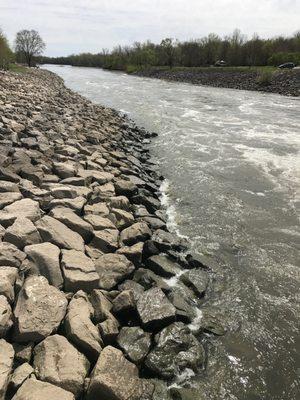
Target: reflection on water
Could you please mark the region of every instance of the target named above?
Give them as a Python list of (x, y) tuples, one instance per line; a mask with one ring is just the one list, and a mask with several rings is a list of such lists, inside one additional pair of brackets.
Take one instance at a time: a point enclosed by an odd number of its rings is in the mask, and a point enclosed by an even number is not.
[(68, 86), (94, 101), (126, 113), (138, 123), (159, 133), (159, 137), (151, 144), (151, 149), (169, 183), (168, 194), (171, 208), (169, 212), (180, 233), (189, 237), (195, 251), (214, 257), (218, 262), (214, 269), (215, 283), (214, 290), (207, 303), (221, 309), (229, 328), (228, 334), (218, 340), (209, 342), (210, 354), (206, 375), (195, 383), (207, 392), (207, 399), (254, 400), (295, 400), (300, 398), (300, 346), (299, 323), (300, 310), (299, 291), (300, 273), (299, 262), (300, 232), (299, 228), (300, 180), (299, 150), (300, 146), (300, 99), (260, 93), (195, 86), (136, 77), (94, 69), (50, 66), (49, 68), (64, 78)]

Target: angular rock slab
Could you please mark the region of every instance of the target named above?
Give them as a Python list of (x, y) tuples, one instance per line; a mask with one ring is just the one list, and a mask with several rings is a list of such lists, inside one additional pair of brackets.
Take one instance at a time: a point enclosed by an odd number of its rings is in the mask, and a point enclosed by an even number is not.
[(69, 208), (63, 207), (57, 207), (50, 211), (50, 216), (58, 220), (64, 224), (69, 228), (75, 232), (76, 232), (82, 236), (86, 243), (92, 239), (93, 233), (93, 226), (83, 219), (79, 217), (76, 213)]
[(22, 386), (19, 389), (15, 395), (12, 400), (76, 400), (73, 394), (58, 387), (49, 383), (40, 381), (33, 378), (31, 378), (26, 380)]
[(12, 310), (10, 305), (6, 297), (2, 295), (0, 295), (0, 338), (4, 338), (13, 324), (12, 319)]
[(58, 288), (63, 288), (63, 278), (62, 273), (60, 267), (60, 263), (59, 259), (60, 255), (60, 249), (53, 244), (48, 242), (27, 246), (24, 248), (24, 252), (28, 255), (29, 259), (34, 262), (40, 274), (46, 278), (50, 284)]
[(5, 339), (0, 339), (0, 400), (4, 400), (10, 375), (12, 369), (14, 356), (14, 350), (12, 345), (4, 340)]
[(98, 272), (99, 276), (99, 284), (102, 289), (110, 290), (120, 282), (130, 275), (134, 270), (134, 266), (124, 255), (111, 253), (110, 254), (106, 254), (98, 258), (95, 262), (96, 271)]
[(5, 218), (9, 220), (8, 225), (14, 222), (13, 221), (19, 217), (27, 218), (33, 222), (34, 222), (41, 218), (41, 214), (39, 204), (38, 202), (27, 198), (26, 199), (22, 199), (15, 202), (5, 207), (0, 213), (0, 219)]
[(62, 250), (62, 257), (61, 264), (64, 276), (64, 287), (67, 292), (76, 292), (79, 290), (83, 290), (86, 292), (90, 292), (90, 291), (99, 287), (99, 276), (95, 268), (94, 262), (81, 251), (73, 250)]
[(26, 362), (25, 362), (15, 369), (10, 379), (8, 390), (10, 392), (11, 392), (15, 393), (17, 390), (32, 373), (34, 373), (34, 370), (31, 365)]
[(176, 310), (174, 306), (170, 302), (160, 288), (154, 287), (144, 292), (139, 298), (137, 305), (137, 310), (141, 320), (144, 327), (152, 329), (161, 329), (175, 320)]
[(67, 338), (83, 353), (87, 356), (90, 361), (96, 361), (102, 349), (103, 343), (99, 331), (91, 320), (93, 313), (93, 308), (86, 294), (82, 291), (78, 291), (73, 297), (68, 307), (68, 311), (65, 320), (65, 330)]
[(43, 240), (54, 244), (61, 248), (78, 250), (79, 251), (84, 251), (84, 242), (82, 238), (78, 233), (74, 232), (65, 225), (59, 221), (54, 218), (47, 216), (45, 216), (36, 223), (36, 226), (39, 231), (41, 236)]
[(77, 397), (79, 396), (83, 389), (84, 382), (89, 370), (90, 364), (86, 357), (82, 354), (64, 337), (56, 334), (48, 337), (35, 347), (33, 364), (38, 378), (43, 381), (53, 384), (72, 393)]
[(26, 255), (15, 246), (13, 244), (5, 242), (0, 242), (0, 266), (7, 266), (19, 268), (26, 257)]
[(13, 244), (17, 247), (22, 250), (25, 246), (39, 243), (41, 242), (41, 238), (38, 231), (33, 223), (28, 218), (18, 217), (13, 224), (9, 227), (7, 229), (4, 236), (4, 241), (9, 242)]
[(121, 351), (111, 346), (107, 346), (101, 353), (91, 375), (91, 379), (89, 387), (88, 387), (86, 399), (91, 400), (107, 399), (108, 400), (139, 400), (142, 398), (143, 390), (143, 385), (138, 376), (138, 371), (137, 367), (126, 359)]
[(18, 269), (14, 267), (7, 267), (4, 266), (0, 267), (0, 295), (4, 295), (8, 300), (11, 304), (14, 300), (15, 295), (14, 292), (14, 285), (18, 276)]
[(132, 245), (138, 242), (142, 242), (145, 241), (150, 238), (152, 233), (150, 229), (146, 223), (144, 222), (138, 222), (125, 229), (121, 232), (120, 238), (120, 242), (124, 244), (125, 245)]
[(123, 327), (120, 332), (117, 339), (118, 344), (132, 362), (139, 364), (141, 363), (148, 353), (151, 345), (151, 334), (148, 332), (144, 332), (141, 328), (137, 327)]
[(176, 322), (164, 329), (155, 336), (155, 347), (147, 356), (145, 364), (151, 371), (163, 378), (166, 379), (174, 378), (177, 374), (188, 368), (196, 372), (199, 367), (204, 363), (205, 357), (205, 352), (203, 347), (189, 330), (187, 326), (181, 322)]
[(21, 343), (32, 341), (37, 342), (45, 338), (56, 331), (65, 315), (67, 306), (67, 301), (63, 293), (53, 286), (49, 285), (47, 279), (41, 276), (31, 276), (26, 279), (22, 288), (19, 294), (16, 306), (14, 312), (16, 322), (14, 326), (14, 340)]

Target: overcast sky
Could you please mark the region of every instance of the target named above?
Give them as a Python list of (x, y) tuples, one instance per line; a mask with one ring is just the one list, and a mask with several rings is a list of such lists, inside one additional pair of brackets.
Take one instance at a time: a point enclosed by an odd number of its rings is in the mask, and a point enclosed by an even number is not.
[(104, 48), (110, 49), (119, 44), (123, 45), (148, 39), (158, 43), (164, 37), (177, 38), (181, 40), (201, 37), (213, 32), (223, 36), (238, 28), (249, 37), (255, 32), (265, 38), (281, 34), (289, 36), (300, 29), (300, 0), (159, 0), (0, 0), (0, 26), (12, 44), (17, 31), (23, 29), (37, 29), (47, 44), (46, 55), (53, 56), (65, 55), (87, 51), (92, 52), (97, 52)]

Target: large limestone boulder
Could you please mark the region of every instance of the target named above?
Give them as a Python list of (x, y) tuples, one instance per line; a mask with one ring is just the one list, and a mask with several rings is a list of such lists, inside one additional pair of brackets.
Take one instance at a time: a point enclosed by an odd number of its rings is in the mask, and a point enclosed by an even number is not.
[(13, 346), (9, 343), (4, 340), (5, 339), (0, 339), (0, 400), (4, 400), (12, 368), (13, 364), (14, 357), (14, 353)]
[(0, 242), (0, 266), (9, 266), (19, 268), (26, 257), (26, 254), (19, 250), (17, 247), (10, 243), (4, 242)]
[(147, 224), (144, 222), (138, 222), (125, 229), (121, 232), (120, 238), (120, 242), (124, 244), (125, 245), (132, 245), (138, 242), (142, 242), (145, 241), (151, 237), (151, 231)]
[(139, 327), (123, 327), (120, 332), (117, 338), (117, 343), (125, 353), (128, 358), (133, 362), (139, 365), (144, 359), (148, 353), (151, 345), (151, 335), (149, 332), (145, 332)]
[(45, 338), (56, 331), (65, 315), (67, 306), (67, 301), (63, 293), (53, 286), (49, 285), (47, 279), (41, 276), (31, 276), (26, 279), (18, 297), (17, 303), (14, 312), (15, 319), (14, 332), (14, 339), (18, 342), (30, 342), (28, 341), (38, 342)]
[(73, 165), (75, 164), (64, 162), (54, 162), (53, 165), (53, 169), (54, 173), (62, 179), (70, 178), (75, 176), (77, 172), (77, 170), (76, 166)]
[(64, 224), (73, 231), (76, 232), (82, 236), (86, 243), (92, 239), (93, 233), (93, 229), (92, 225), (80, 217), (74, 212), (70, 208), (62, 207), (57, 207), (52, 209), (49, 215), (58, 220)]
[(76, 292), (79, 290), (83, 290), (86, 292), (90, 292), (91, 290), (99, 287), (99, 276), (95, 268), (94, 262), (87, 256), (83, 252), (75, 250), (62, 250), (62, 255), (61, 266), (63, 271), (64, 277), (64, 286), (66, 291), (71, 292)]
[(154, 287), (144, 292), (139, 298), (137, 304), (137, 310), (143, 325), (147, 328), (154, 329), (161, 329), (175, 320), (176, 310), (174, 306), (170, 302), (160, 288)]
[(18, 276), (18, 269), (13, 267), (7, 267), (4, 266), (0, 267), (0, 295), (5, 295), (8, 300), (11, 304), (14, 300), (15, 295), (14, 292), (14, 285)]
[(176, 322), (164, 329), (155, 336), (155, 347), (149, 354), (146, 359), (146, 366), (153, 372), (163, 378), (166, 379), (174, 378), (177, 374), (188, 368), (196, 372), (198, 368), (202, 365), (205, 359), (205, 352), (203, 347), (189, 330), (187, 326), (181, 322)]
[(111, 253), (112, 254), (106, 254), (98, 258), (95, 262), (96, 271), (98, 272), (99, 276), (99, 280), (100, 288), (110, 290), (114, 287), (119, 283), (127, 278), (134, 270), (134, 266), (124, 255)]
[(169, 278), (178, 274), (182, 271), (178, 264), (175, 263), (165, 256), (159, 255), (155, 255), (153, 256), (148, 258), (146, 262), (146, 266), (152, 270), (155, 273), (159, 275), (164, 277)]
[(112, 229), (116, 229), (116, 227), (115, 225), (110, 219), (102, 217), (103, 216), (92, 214), (88, 214), (84, 216), (84, 220), (91, 224), (94, 230)]
[(48, 337), (35, 347), (34, 354), (34, 361), (33, 363), (37, 377), (41, 380), (51, 383), (73, 393), (77, 397), (81, 394), (85, 378), (87, 375), (89, 370), (90, 364), (86, 357), (82, 354), (64, 337), (56, 334)]
[(0, 338), (4, 338), (11, 327), (13, 323), (12, 320), (12, 312), (11, 307), (6, 297), (2, 295), (0, 295)]
[(2, 209), (12, 203), (18, 200), (22, 199), (22, 197), (21, 193), (15, 192), (7, 192), (1, 193), (0, 191), (0, 209)]
[(126, 359), (121, 351), (111, 346), (107, 346), (101, 353), (91, 375), (91, 379), (86, 396), (87, 400), (97, 400), (101, 398), (109, 400), (138, 400), (142, 399), (143, 389), (142, 381), (138, 378), (138, 371), (137, 367)]
[(42, 243), (28, 246), (24, 247), (24, 251), (27, 255), (30, 260), (34, 262), (40, 274), (41, 275), (47, 278), (48, 282), (52, 285), (58, 288), (63, 288), (63, 278), (62, 273), (60, 267), (60, 263), (59, 259), (60, 255), (60, 249), (52, 243), (46, 242)]
[(41, 242), (41, 238), (38, 231), (32, 221), (27, 218), (18, 217), (15, 221), (11, 226), (7, 228), (4, 237), (3, 241), (9, 242), (13, 244), (17, 247), (22, 250), (25, 246), (30, 245), (36, 244)]
[(112, 303), (102, 291), (98, 289), (94, 290), (93, 290), (90, 296), (90, 301), (93, 307), (94, 311), (94, 321), (97, 323), (102, 322), (112, 316), (111, 312), (113, 305)]
[(90, 361), (96, 361), (102, 349), (103, 343), (98, 329), (93, 323), (91, 319), (93, 315), (93, 308), (86, 294), (82, 291), (78, 291), (73, 297), (68, 307), (68, 311), (65, 320), (65, 329), (67, 338), (83, 353), (87, 356)]
[(75, 400), (74, 394), (49, 383), (40, 381), (33, 378), (31, 378), (26, 380), (22, 386), (19, 389), (15, 395), (12, 400)]
[(209, 280), (207, 272), (201, 269), (192, 269), (185, 272), (185, 273), (180, 276), (180, 280), (186, 285), (192, 289), (199, 297), (203, 296), (208, 286)]
[(104, 253), (108, 253), (113, 252), (118, 249), (118, 245), (119, 231), (116, 229), (102, 229), (104, 230), (96, 231), (94, 233), (94, 237), (90, 244), (93, 248), (94, 247)]
[(34, 370), (31, 365), (26, 362), (16, 368), (13, 373), (10, 379), (8, 390), (10, 392), (15, 393), (19, 387), (23, 384), (28, 377), (34, 373)]
[(74, 232), (65, 225), (59, 221), (54, 218), (47, 216), (45, 216), (36, 223), (37, 229), (39, 230), (40, 234), (44, 241), (50, 242), (56, 245), (61, 248), (78, 250), (79, 251), (84, 251), (84, 242), (81, 236), (76, 232)]
[(27, 218), (33, 222), (41, 218), (41, 213), (38, 201), (35, 201), (28, 198), (16, 201), (8, 206), (4, 207), (4, 209), (0, 211), (0, 222), (3, 218), (4, 221), (3, 225), (6, 226), (10, 225), (19, 217)]

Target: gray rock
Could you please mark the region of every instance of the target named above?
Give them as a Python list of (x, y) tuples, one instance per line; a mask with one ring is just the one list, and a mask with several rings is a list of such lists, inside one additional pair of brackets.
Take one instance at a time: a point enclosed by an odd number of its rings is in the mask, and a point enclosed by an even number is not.
[(143, 386), (141, 381), (138, 376), (138, 371), (137, 367), (126, 359), (121, 351), (116, 349), (111, 346), (107, 346), (102, 352), (95, 366), (91, 375), (91, 379), (86, 396), (87, 400), (96, 400), (100, 398), (115, 400), (140, 400), (143, 393)]
[(92, 361), (96, 361), (102, 349), (103, 343), (98, 330), (91, 320), (93, 313), (93, 308), (86, 294), (82, 291), (78, 291), (73, 297), (68, 307), (68, 311), (65, 320), (65, 329), (67, 338), (83, 353)]
[(129, 180), (117, 180), (114, 185), (117, 196), (122, 195), (126, 195), (124, 196), (130, 197), (137, 193), (138, 188), (137, 187), (133, 182)]
[(93, 289), (99, 287), (99, 276), (95, 268), (94, 262), (81, 251), (73, 250), (62, 250), (62, 254), (61, 265), (63, 271), (64, 277), (64, 287), (67, 292), (75, 292), (79, 290), (84, 290), (85, 292), (89, 292)]
[(98, 326), (101, 336), (102, 337), (105, 344), (106, 345), (113, 344), (116, 340), (117, 337), (119, 333), (119, 324), (117, 320), (111, 315), (109, 318), (102, 322), (98, 324)]
[(14, 342), (13, 345), (13, 347), (15, 352), (15, 356), (14, 361), (18, 363), (18, 364), (29, 363), (30, 363), (32, 356), (32, 355), (34, 344), (33, 342), (22, 344)]
[(112, 311), (115, 315), (121, 315), (124, 317), (125, 314), (132, 313), (136, 308), (136, 303), (133, 291), (129, 290), (125, 290), (119, 294), (112, 302), (113, 306)]
[(185, 272), (185, 273), (180, 276), (180, 280), (187, 286), (191, 288), (197, 295), (202, 296), (203, 296), (208, 286), (209, 281), (207, 272), (203, 270), (199, 269), (192, 269)]
[(13, 244), (17, 247), (22, 250), (25, 246), (39, 243), (41, 242), (41, 238), (38, 231), (33, 223), (28, 218), (18, 217), (13, 224), (9, 227), (7, 229), (4, 236), (4, 241), (9, 242)]
[(81, 235), (87, 244), (92, 238), (93, 234), (93, 229), (92, 225), (80, 217), (74, 212), (71, 209), (62, 207), (56, 207), (50, 211), (49, 215), (54, 218), (61, 222), (69, 228), (74, 231)]
[(63, 293), (53, 286), (50, 286), (46, 278), (39, 276), (31, 276), (26, 279), (22, 288), (19, 294), (14, 313), (15, 318), (14, 333), (14, 340), (21, 343), (30, 341), (37, 342), (43, 339), (56, 331), (65, 315), (67, 306), (67, 301)]
[(90, 364), (86, 357), (77, 350), (65, 337), (58, 335), (54, 335), (47, 338), (35, 347), (34, 354), (34, 359), (33, 363), (37, 377), (41, 380), (48, 382), (68, 391), (73, 393), (77, 397), (82, 393), (84, 381), (89, 371)]
[(12, 369), (14, 357), (14, 353), (13, 346), (9, 343), (4, 340), (5, 339), (0, 339), (0, 400), (4, 400), (10, 376)]
[(13, 324), (12, 319), (12, 310), (10, 305), (6, 297), (2, 295), (0, 295), (0, 338), (4, 338)]
[(122, 209), (126, 211), (130, 211), (131, 209), (131, 204), (126, 196), (117, 196), (115, 197), (111, 197), (108, 199), (107, 200), (111, 208), (118, 209)]
[(173, 378), (179, 373), (188, 368), (189, 368), (196, 372), (200, 366), (204, 363), (205, 357), (205, 353), (203, 347), (189, 330), (187, 326), (180, 322), (177, 322), (164, 329), (155, 336), (155, 347), (148, 355), (145, 363), (148, 368), (153, 372), (165, 379)]
[(95, 289), (91, 292), (90, 299), (90, 301), (93, 307), (94, 311), (94, 321), (97, 323), (102, 322), (107, 319), (111, 317), (111, 311), (113, 306), (111, 301), (105, 296), (101, 290)]
[(53, 197), (57, 199), (63, 199), (67, 198), (72, 199), (76, 198), (78, 195), (78, 193), (74, 187), (65, 185), (57, 184), (50, 189), (50, 192)]
[(14, 285), (16, 281), (18, 274), (18, 269), (13, 267), (7, 267), (4, 266), (0, 267), (0, 295), (2, 295), (6, 296), (6, 297), (10, 303), (13, 303), (15, 297), (14, 290)]
[(76, 400), (73, 394), (58, 387), (49, 383), (40, 381), (33, 378), (31, 378), (26, 380), (23, 384), (18, 390), (12, 400), (52, 400), (56, 399), (63, 400)]
[(147, 328), (154, 329), (161, 329), (175, 320), (176, 309), (169, 301), (162, 291), (158, 288), (154, 287), (144, 292), (139, 298), (137, 305), (137, 310), (143, 325)]
[(132, 280), (126, 280), (126, 281), (119, 285), (118, 288), (121, 291), (127, 290), (131, 290), (134, 296), (136, 302), (138, 301), (139, 297), (143, 294), (144, 290), (144, 287), (138, 283)]
[(145, 222), (138, 222), (123, 230), (120, 235), (120, 242), (124, 244), (125, 245), (132, 245), (138, 242), (142, 242), (145, 241), (150, 238), (151, 234), (151, 231), (148, 226)]
[(159, 275), (164, 277), (169, 278), (176, 275), (182, 271), (179, 265), (170, 260), (168, 257), (160, 255), (155, 255), (149, 258), (148, 258), (146, 262), (146, 266), (152, 270), (155, 273)]
[(26, 362), (21, 365), (15, 369), (10, 379), (8, 390), (9, 392), (14, 393), (16, 392), (19, 387), (23, 384), (25, 380), (29, 378), (34, 372), (34, 370), (31, 365)]
[(119, 254), (105, 254), (97, 259), (95, 262), (96, 270), (99, 275), (99, 279), (100, 287), (107, 290), (111, 290), (115, 286), (126, 278), (134, 271), (134, 267), (132, 263), (124, 256)]
[(117, 339), (118, 344), (125, 353), (128, 358), (133, 362), (137, 364), (141, 364), (144, 359), (147, 355), (150, 349), (151, 343), (151, 334), (148, 332), (144, 332), (141, 328), (137, 327), (123, 327), (120, 332)]
[(47, 242), (28, 246), (26, 246), (24, 250), (28, 256), (30, 260), (34, 262), (38, 270), (39, 274), (47, 278), (48, 282), (52, 285), (59, 288), (63, 288), (63, 278), (60, 267), (60, 263), (59, 259), (60, 255), (60, 249), (52, 243)]
[(18, 200), (22, 199), (22, 197), (21, 193), (15, 192), (7, 192), (1, 193), (0, 191), (0, 209), (2, 209), (7, 206)]
[(142, 260), (143, 248), (144, 244), (143, 242), (139, 242), (131, 246), (124, 246), (120, 248), (115, 252), (118, 254), (122, 254), (126, 256), (135, 266), (139, 266), (141, 264)]
[(199, 306), (198, 296), (190, 289), (179, 281), (175, 286), (173, 286), (168, 294), (169, 299), (176, 309), (176, 314), (179, 319), (184, 321), (188, 323), (192, 321), (196, 316), (196, 307)]
[(82, 238), (78, 233), (74, 232), (65, 225), (59, 221), (54, 218), (47, 216), (45, 216), (36, 223), (36, 226), (40, 233), (40, 234), (44, 241), (50, 242), (56, 245), (61, 248), (78, 250), (84, 252), (84, 242)]
[(75, 213), (79, 215), (87, 201), (84, 197), (80, 196), (79, 196), (74, 199), (67, 199), (69, 198), (61, 199), (55, 199), (51, 200), (49, 204), (49, 208), (52, 209), (58, 207), (68, 208), (75, 212)]
[(84, 220), (91, 224), (94, 230), (112, 229), (116, 229), (116, 227), (112, 221), (110, 219), (102, 217), (103, 216), (92, 214), (88, 214), (84, 216)]
[(41, 214), (39, 206), (39, 203), (33, 200), (26, 198), (27, 199), (22, 199), (15, 202), (7, 206), (2, 210), (0, 212), (0, 222), (2, 218), (3, 218), (10, 222), (5, 225), (7, 226), (14, 222), (14, 220), (20, 217), (27, 218), (33, 222), (34, 222), (41, 218)]
[(94, 237), (90, 244), (92, 246), (98, 249), (102, 252), (105, 253), (109, 253), (114, 251), (117, 250), (118, 246), (119, 231), (115, 229), (105, 229), (103, 230), (94, 232)]
[(77, 172), (77, 168), (72, 164), (69, 163), (55, 162), (53, 164), (53, 169), (54, 173), (60, 177), (62, 179), (70, 178), (75, 176)]
[(102, 203), (98, 203), (91, 205), (85, 205), (84, 210), (85, 214), (87, 215), (91, 214), (98, 215), (103, 217), (107, 217), (108, 216), (110, 212), (105, 202)]
[(124, 210), (118, 209), (112, 209), (112, 213), (115, 215), (116, 219), (116, 226), (121, 230), (130, 226), (135, 222), (133, 215), (129, 212)]
[(26, 255), (15, 246), (13, 244), (5, 242), (0, 242), (0, 266), (9, 266), (19, 268), (26, 257)]

